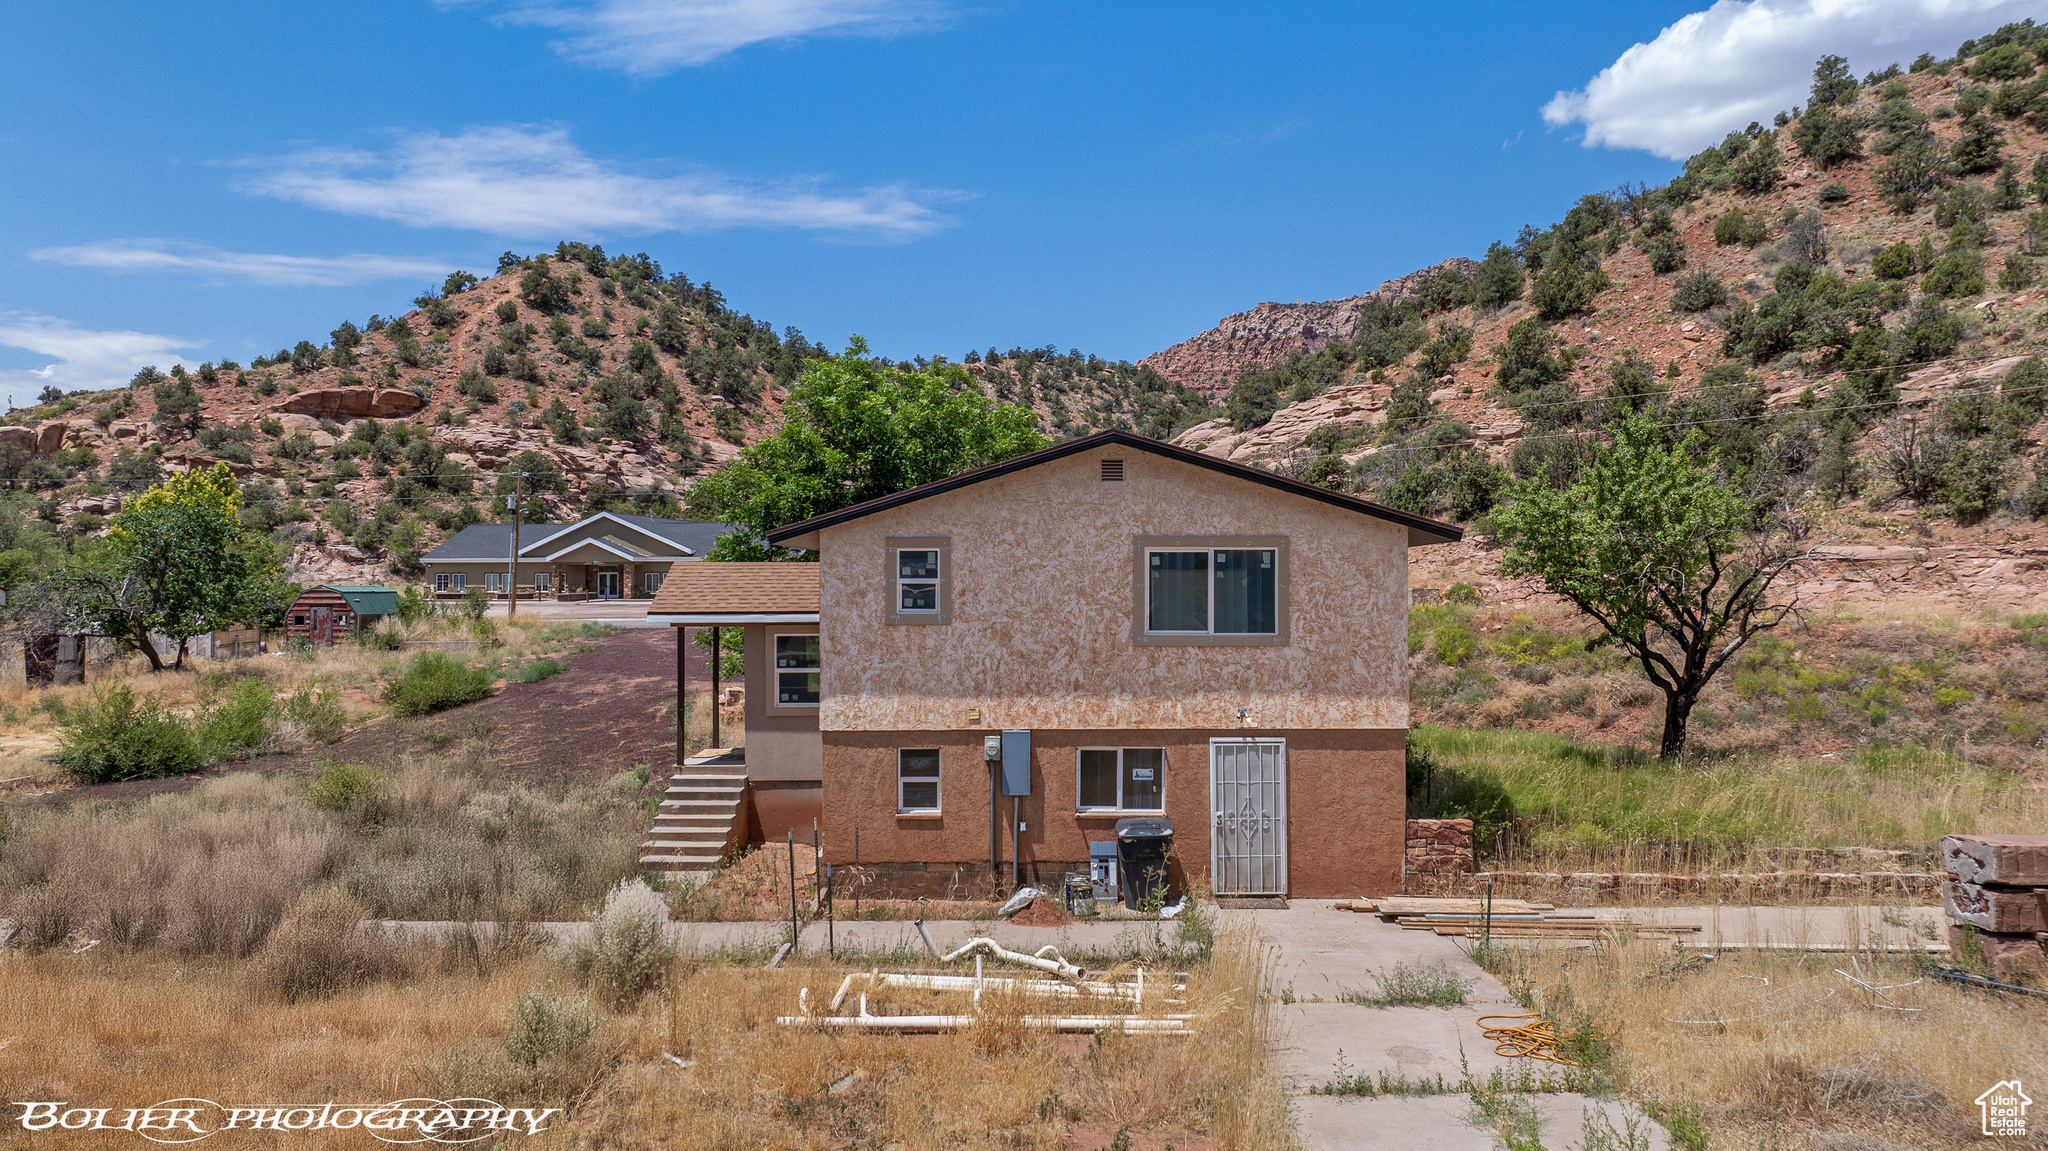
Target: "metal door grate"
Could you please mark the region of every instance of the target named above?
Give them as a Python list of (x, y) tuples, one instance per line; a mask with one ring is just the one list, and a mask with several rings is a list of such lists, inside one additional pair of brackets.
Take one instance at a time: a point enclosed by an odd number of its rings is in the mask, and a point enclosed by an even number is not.
[(1212, 884), (1216, 895), (1284, 895), (1287, 889), (1285, 743), (1278, 739), (1221, 739), (1212, 741)]

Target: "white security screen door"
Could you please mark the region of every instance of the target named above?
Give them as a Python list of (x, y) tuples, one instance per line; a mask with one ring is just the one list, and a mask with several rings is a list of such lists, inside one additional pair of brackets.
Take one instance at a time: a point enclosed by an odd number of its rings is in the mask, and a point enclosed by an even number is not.
[(1212, 739), (1212, 885), (1216, 895), (1284, 895), (1287, 889), (1285, 747), (1284, 739)]

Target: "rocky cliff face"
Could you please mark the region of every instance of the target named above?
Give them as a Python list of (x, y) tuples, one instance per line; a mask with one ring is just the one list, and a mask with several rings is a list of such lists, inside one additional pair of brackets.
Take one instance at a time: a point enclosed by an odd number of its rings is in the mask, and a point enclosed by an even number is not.
[(1274, 364), (1295, 353), (1312, 354), (1333, 341), (1351, 339), (1356, 333), (1361, 312), (1369, 302), (1380, 298), (1394, 303), (1414, 293), (1438, 270), (1448, 268), (1473, 273), (1478, 262), (1459, 256), (1382, 283), (1379, 290), (1337, 300), (1289, 304), (1269, 302), (1223, 319), (1213, 328), (1145, 358), (1140, 364), (1219, 401), (1227, 395), (1243, 367)]

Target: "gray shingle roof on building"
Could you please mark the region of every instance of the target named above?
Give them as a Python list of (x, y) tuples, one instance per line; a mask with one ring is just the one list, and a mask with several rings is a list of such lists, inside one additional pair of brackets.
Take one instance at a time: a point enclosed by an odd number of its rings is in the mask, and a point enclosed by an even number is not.
[[(505, 561), (509, 555), (512, 526), (508, 523), (482, 523), (469, 525), (422, 556), (422, 562), (456, 562)], [(559, 532), (568, 525), (549, 523), (530, 523), (521, 525), (521, 544)]]
[[(509, 557), (511, 525), (506, 523), (471, 524), (422, 556), (422, 563), (451, 563), (501, 561)], [(613, 513), (615, 518), (659, 538), (671, 541), (700, 558), (709, 550), (718, 535), (731, 529), (731, 524), (681, 520)], [(521, 526), (522, 550), (530, 549), (532, 544), (578, 525), (557, 523), (528, 523)], [(530, 553), (522, 559), (532, 561), (541, 557)]]

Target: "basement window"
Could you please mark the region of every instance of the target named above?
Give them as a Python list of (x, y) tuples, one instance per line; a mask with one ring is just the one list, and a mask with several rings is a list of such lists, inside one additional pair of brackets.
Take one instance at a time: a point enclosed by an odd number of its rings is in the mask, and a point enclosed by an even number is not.
[(899, 749), (898, 786), (898, 813), (937, 813), (940, 809), (940, 752), (936, 749)]

